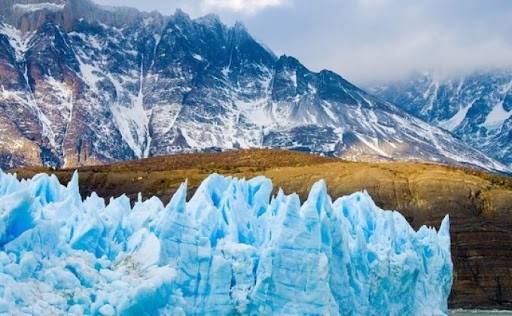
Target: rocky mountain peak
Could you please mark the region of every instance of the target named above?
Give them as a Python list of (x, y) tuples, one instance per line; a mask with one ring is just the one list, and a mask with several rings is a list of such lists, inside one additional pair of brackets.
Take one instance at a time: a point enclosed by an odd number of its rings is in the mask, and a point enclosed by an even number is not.
[(194, 19), (179, 9), (173, 16), (140, 12), (134, 9), (98, 6), (87, 0), (70, 0), (65, 2), (51, 2), (47, 8), (24, 11), (9, 18), (9, 25), (0, 27), (0, 76), (5, 79), (0, 91), (0, 130), (7, 131), (0, 136), (0, 166), (4, 168), (25, 165), (46, 165), (72, 167), (184, 152), (244, 148), (277, 147), (318, 153), (350, 159), (387, 160), (423, 160), (468, 165), (495, 170), (507, 170), (504, 166), (465, 145), (448, 133), (427, 124), (370, 95), (331, 71), (313, 72), (291, 56), (276, 57), (271, 51), (254, 39), (240, 22), (229, 28), (213, 15)]
[(195, 22), (211, 27), (216, 28), (214, 27), (224, 26), (224, 25), (221, 21), (219, 16), (215, 14), (210, 14), (203, 16), (196, 19), (195, 18)]

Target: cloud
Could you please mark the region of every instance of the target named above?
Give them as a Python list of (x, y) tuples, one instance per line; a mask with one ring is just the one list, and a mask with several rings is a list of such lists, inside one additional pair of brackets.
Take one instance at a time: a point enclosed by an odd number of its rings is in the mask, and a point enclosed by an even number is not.
[(283, 5), (287, 1), (283, 0), (202, 0), (202, 6), (204, 11), (213, 10), (230, 10), (236, 12), (254, 13), (260, 10), (264, 9)]
[(484, 69), (512, 67), (512, 1), (495, 0), (492, 5), (484, 1), (474, 0), (417, 0), (413, 1), (407, 0), (296, 0), (292, 9), (277, 8), (262, 15), (246, 20), (250, 31), (276, 51), (298, 57), (305, 65), (315, 70), (326, 68), (334, 70), (350, 80), (360, 84), (400, 79), (419, 71), (433, 71), (447, 77)]
[(297, 57), (308, 67), (314, 70), (330, 69), (359, 84), (403, 78), (417, 71), (433, 70), (448, 76), (489, 68), (512, 66), (512, 0), (493, 0), (491, 5), (490, 1), (476, 0), (263, 0), (93, 0), (103, 4), (134, 6), (144, 10), (159, 10), (165, 14), (172, 14), (177, 7), (196, 17), (210, 13), (217, 13), (225, 23), (232, 25), (236, 21), (242, 21), (257, 40), (265, 44), (278, 54), (285, 54)]
[(211, 13), (215, 13), (220, 15), (225, 18), (230, 22), (235, 19), (240, 20), (253, 15), (259, 14), (268, 10), (283, 7), (289, 7), (295, 0), (146, 0), (142, 1), (138, 0), (94, 0), (96, 3), (114, 6), (123, 6), (134, 7), (146, 11), (150, 11), (157, 10), (165, 14), (171, 14), (177, 9), (182, 9), (193, 17), (197, 17)]

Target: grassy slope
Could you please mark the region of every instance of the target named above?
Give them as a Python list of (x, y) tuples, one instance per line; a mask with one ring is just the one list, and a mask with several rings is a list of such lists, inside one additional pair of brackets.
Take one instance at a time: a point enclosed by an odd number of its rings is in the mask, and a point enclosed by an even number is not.
[[(452, 221), (452, 251), (456, 268), (454, 288), (451, 299), (452, 307), (483, 307), (512, 308), (512, 179), (472, 170), (428, 164), (406, 163), (357, 163), (292, 152), (271, 150), (252, 150), (215, 154), (196, 154), (161, 157), (97, 167), (80, 168), (80, 181), (82, 194), (87, 195), (94, 191), (105, 197), (118, 196), (125, 193), (134, 200), (139, 191), (146, 197), (155, 195), (167, 201), (180, 183), (188, 179), (190, 195), (205, 177), (213, 172), (247, 178), (264, 175), (272, 179), (276, 189), (281, 186), (287, 193), (296, 192), (304, 199), (313, 183), (320, 179), (325, 179), (333, 198), (352, 193), (359, 190), (367, 190), (379, 206), (385, 209), (400, 210), (415, 228), (425, 224), (437, 227), (445, 214), (450, 214)], [(60, 170), (55, 172), (64, 183), (70, 178), (72, 170)], [(17, 171), (20, 176), (28, 177), (45, 169), (26, 169)]]

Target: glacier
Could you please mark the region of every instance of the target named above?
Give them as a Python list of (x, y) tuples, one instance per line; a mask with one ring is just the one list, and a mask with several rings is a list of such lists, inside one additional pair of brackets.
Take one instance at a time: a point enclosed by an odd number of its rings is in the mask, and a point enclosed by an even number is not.
[(286, 195), (281, 189), (274, 196), (272, 181), (264, 177), (247, 180), (212, 174), (203, 182), (187, 202), (187, 183), (182, 184), (166, 206), (159, 198), (139, 199), (133, 205), (125, 195), (107, 202), (95, 194), (83, 199), (79, 192), (77, 172), (66, 187), (54, 176), (42, 174), (26, 180), (18, 180), (15, 174), (0, 173), (0, 314), (17, 315), (336, 315), (446, 315), (448, 297), (451, 289), (453, 268), (450, 251), (449, 218), (444, 219), (439, 229), (424, 227), (415, 232), (400, 213), (380, 210), (365, 191), (340, 198), (333, 202), (323, 181), (316, 182), (303, 204), (297, 194)]

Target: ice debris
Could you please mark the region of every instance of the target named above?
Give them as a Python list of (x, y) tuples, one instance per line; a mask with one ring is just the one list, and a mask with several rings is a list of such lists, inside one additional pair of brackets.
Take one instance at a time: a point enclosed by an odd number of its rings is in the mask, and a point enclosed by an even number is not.
[(316, 183), (303, 205), (296, 194), (286, 195), (281, 191), (272, 197), (272, 182), (262, 176), (247, 181), (213, 174), (203, 182), (190, 200), (186, 200), (186, 183), (181, 186), (166, 206), (157, 198), (136, 202), (133, 207), (125, 195), (107, 202), (94, 194), (82, 201), (78, 188), (78, 174), (64, 187), (56, 177), (40, 174), (29, 180), (17, 180), (16, 176), (0, 172), (0, 314), (25, 315), (386, 315), (443, 315), (447, 313), (447, 301), (452, 282), (452, 268), (448, 217), (443, 221), (439, 231), (425, 227), (415, 232), (400, 213), (380, 210), (367, 193), (361, 192), (332, 201), (323, 181)]

